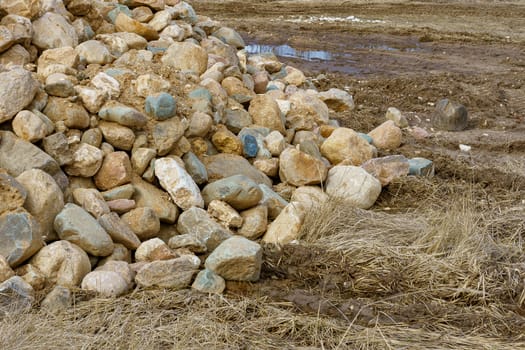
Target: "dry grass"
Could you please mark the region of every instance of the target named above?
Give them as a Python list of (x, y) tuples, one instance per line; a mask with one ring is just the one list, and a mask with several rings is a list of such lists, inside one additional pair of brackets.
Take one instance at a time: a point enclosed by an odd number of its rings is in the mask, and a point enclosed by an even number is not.
[[(0, 342), (2, 349), (294, 349), (302, 347), (321, 349), (525, 349), (524, 289), (525, 267), (523, 245), (525, 215), (522, 208), (510, 206), (514, 194), (501, 195), (498, 203), (474, 186), (460, 184), (438, 185), (421, 180), (421, 196), (412, 198), (412, 209), (385, 212), (384, 207), (405, 196), (408, 189), (399, 184), (386, 191), (376, 211), (356, 210), (333, 200), (314, 215), (308, 216), (301, 245), (287, 246), (281, 251), (267, 252), (263, 280), (256, 284), (245, 285), (244, 294), (233, 288), (225, 296), (208, 296), (189, 291), (138, 291), (119, 299), (96, 299), (78, 292), (75, 306), (63, 313), (52, 314), (36, 309), (27, 313), (9, 315), (0, 321)], [(410, 183), (410, 189), (417, 191), (418, 183)]]

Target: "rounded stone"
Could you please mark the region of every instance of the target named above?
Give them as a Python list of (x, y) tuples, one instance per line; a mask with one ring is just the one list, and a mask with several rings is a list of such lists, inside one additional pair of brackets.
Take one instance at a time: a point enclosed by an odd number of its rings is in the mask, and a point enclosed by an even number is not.
[(145, 101), (145, 112), (149, 115), (153, 117), (158, 120), (165, 120), (175, 116), (176, 110), (176, 102), (172, 95), (163, 92), (156, 95), (148, 96)]

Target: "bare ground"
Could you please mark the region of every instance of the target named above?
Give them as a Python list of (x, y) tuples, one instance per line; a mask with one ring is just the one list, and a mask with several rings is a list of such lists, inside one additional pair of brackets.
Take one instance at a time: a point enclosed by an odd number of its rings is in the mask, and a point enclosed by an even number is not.
[[(433, 159), (437, 168), (435, 178), (408, 178), (394, 182), (385, 188), (374, 209), (366, 213), (335, 202), (308, 219), (301, 244), (287, 246), (280, 250), (266, 248), (262, 279), (254, 284), (229, 282), (225, 296), (206, 296), (187, 291), (139, 291), (118, 300), (95, 299), (79, 292), (75, 308), (54, 316), (38, 310), (5, 318), (0, 324), (0, 343), (4, 349), (202, 349), (506, 349), (525, 349), (525, 257), (523, 247), (525, 232), (525, 5), (522, 1), (228, 1), (192, 1), (199, 14), (207, 15), (239, 30), (248, 43), (291, 46), (299, 50), (325, 50), (333, 56), (327, 61), (281, 58), (314, 77), (313, 84), (322, 89), (336, 87), (348, 90), (354, 97), (357, 108), (351, 112), (334, 115), (344, 125), (366, 133), (382, 122), (387, 107), (395, 106), (408, 116), (410, 124), (431, 130), (428, 119), (437, 100), (447, 97), (466, 105), (471, 119), (468, 130), (456, 133), (434, 132), (430, 138), (419, 141), (406, 132), (403, 145), (396, 153)], [(363, 21), (318, 21), (319, 16), (342, 18), (353, 16)], [(459, 143), (473, 146), (470, 153), (459, 152)]]

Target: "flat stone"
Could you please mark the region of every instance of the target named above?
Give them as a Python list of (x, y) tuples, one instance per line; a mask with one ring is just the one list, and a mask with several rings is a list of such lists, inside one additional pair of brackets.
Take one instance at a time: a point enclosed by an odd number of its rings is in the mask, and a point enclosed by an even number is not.
[(374, 146), (381, 149), (388, 149), (393, 150), (397, 148), (401, 145), (402, 139), (402, 132), (400, 128), (396, 126), (392, 120), (388, 120), (368, 133), (369, 136), (372, 137)]
[(40, 226), (37, 221), (33, 218), (31, 214), (20, 208), (0, 215), (0, 240), (2, 243), (0, 246), (0, 255), (4, 256), (11, 267), (16, 267), (36, 253), (44, 244), (42, 237)]
[(169, 46), (162, 59), (163, 65), (186, 72), (193, 72), (200, 75), (206, 71), (208, 60), (208, 55), (202, 47), (190, 42), (176, 42)]
[(168, 223), (174, 223), (178, 217), (179, 211), (178, 207), (173, 202), (169, 194), (141, 179), (135, 176), (132, 181), (135, 190), (133, 198), (135, 200), (137, 207), (148, 207), (154, 210), (161, 221)]
[(105, 141), (112, 145), (114, 147), (122, 150), (129, 151), (132, 149), (135, 139), (135, 135), (132, 129), (129, 128), (116, 123), (104, 121), (99, 121), (98, 127), (101, 131)]
[(370, 208), (375, 202), (381, 192), (381, 184), (378, 180), (363, 169), (359, 167), (351, 166), (335, 166), (329, 171), (325, 187), (326, 193), (334, 198), (340, 199), (357, 208), (366, 209)]
[(136, 203), (134, 200), (126, 199), (115, 199), (117, 200), (108, 201), (107, 204), (110, 210), (117, 213), (118, 214), (123, 214), (135, 208), (136, 208)]
[(311, 185), (323, 182), (326, 178), (328, 170), (324, 162), (317, 158), (293, 148), (288, 148), (282, 152), (279, 158), (279, 174), (281, 181), (297, 186)]
[(33, 30), (34, 30), (32, 43), (37, 47), (42, 50), (65, 47), (76, 47), (78, 44), (78, 37), (74, 27), (61, 15), (51, 12), (46, 12), (45, 14), (33, 22)]
[(73, 176), (90, 177), (95, 175), (99, 170), (101, 166), (103, 161), (104, 153), (98, 148), (85, 143), (83, 143), (73, 152), (73, 158), (72, 162), (65, 167), (66, 174)]
[(135, 260), (138, 262), (145, 261), (143, 262), (148, 262), (160, 260), (167, 260), (174, 259), (178, 257), (168, 246), (165, 242), (158, 238), (153, 238), (146, 241), (142, 242), (135, 252)]
[(223, 241), (231, 236), (231, 232), (211, 218), (207, 212), (202, 209), (196, 207), (192, 207), (181, 214), (177, 223), (177, 231), (182, 234), (190, 234), (196, 237), (206, 245), (208, 251), (212, 251)]
[(29, 105), (37, 93), (38, 87), (38, 83), (32, 78), (31, 73), (21, 68), (16, 68), (10, 71), (0, 72), (0, 124), (12, 118), (25, 107)]
[(331, 134), (322, 144), (320, 150), (323, 156), (327, 158), (332, 164), (336, 165), (343, 161), (348, 161), (355, 165), (360, 165), (373, 157), (374, 151), (373, 147), (370, 144), (351, 129), (345, 128), (336, 128)]
[(300, 234), (303, 223), (308, 210), (308, 208), (299, 202), (290, 202), (279, 214), (272, 223), (270, 223), (266, 232), (261, 241), (267, 244), (284, 245), (298, 239)]
[(206, 167), (208, 174), (209, 181), (212, 182), (216, 181), (220, 179), (240, 174), (244, 175), (248, 177), (258, 184), (264, 184), (268, 186), (272, 186), (272, 181), (264, 174), (251, 165), (246, 159), (241, 156), (230, 154), (218, 154), (213, 156), (203, 157), (202, 161)]
[(129, 183), (132, 178), (132, 169), (129, 157), (126, 152), (114, 152), (109, 154), (105, 157), (99, 170), (94, 177), (94, 181), (97, 187), (102, 190), (106, 190)]
[(147, 117), (135, 109), (118, 103), (113, 101), (108, 101), (101, 109), (98, 114), (100, 118), (104, 120), (118, 123), (118, 124), (132, 128), (140, 128), (145, 126), (147, 122)]
[(16, 209), (23, 206), (26, 200), (27, 196), (27, 192), (26, 188), (13, 177), (3, 171), (0, 171), (0, 214)]
[(60, 239), (69, 241), (77, 245), (93, 256), (106, 256), (112, 253), (114, 247), (111, 238), (104, 229), (100, 226), (98, 222), (82, 208), (69, 202), (60, 213), (56, 216), (54, 224), (55, 229)]
[(28, 311), (31, 307), (34, 301), (34, 292), (32, 287), (19, 276), (14, 276), (0, 284), (0, 314), (19, 313), (22, 311)]
[(401, 155), (394, 155), (380, 158), (375, 158), (368, 161), (364, 163), (361, 167), (380, 181), (382, 186), (386, 186), (393, 180), (400, 177), (407, 176), (409, 173), (410, 164), (408, 159)]
[(168, 244), (169, 247), (175, 250), (180, 249), (187, 249), (198, 254), (207, 252), (207, 247), (204, 241), (202, 241), (198, 236), (191, 234), (184, 234), (176, 235), (170, 238)]
[(155, 163), (155, 175), (159, 180), (161, 186), (169, 193), (175, 204), (184, 210), (188, 209), (194, 206), (202, 208), (204, 206), (204, 202), (200, 192), (200, 190), (192, 178), (180, 164), (173, 158), (160, 158)]
[(257, 184), (252, 180), (246, 176), (242, 175), (236, 175), (221, 179), (207, 185), (202, 191), (202, 196), (206, 205), (209, 205), (212, 200), (221, 200), (227, 203), (236, 209), (240, 210), (247, 209), (256, 205), (262, 199), (263, 193)]
[(434, 174), (434, 166), (432, 161), (424, 158), (413, 158), (408, 160), (409, 164), (409, 175), (424, 176), (432, 177)]
[(27, 198), (24, 204), (24, 208), (29, 212), (40, 225), (42, 236), (45, 241), (58, 238), (54, 230), (54, 220), (56, 216), (64, 207), (64, 199), (62, 191), (53, 178), (45, 172), (39, 169), (32, 169), (24, 172), (17, 177), (18, 182), (27, 189)]
[(160, 223), (159, 219), (154, 210), (148, 207), (138, 207), (122, 215), (121, 219), (127, 224), (140, 240), (144, 240), (152, 238), (156, 236), (160, 230)]
[(318, 93), (319, 99), (325, 103), (329, 108), (335, 111), (340, 112), (354, 109), (354, 102), (352, 96), (346, 91), (335, 88), (332, 88), (327, 91)]
[(103, 197), (101, 193), (97, 190), (92, 188), (77, 188), (73, 190), (73, 197), (76, 203), (97, 219), (101, 217), (102, 215), (110, 213), (110, 209)]
[(135, 280), (138, 286), (145, 288), (153, 287), (168, 288), (174, 290), (183, 289), (189, 287), (194, 276), (198, 271), (200, 260), (195, 256), (190, 256), (186, 255), (175, 259), (167, 260), (155, 261), (147, 264), (138, 271)]
[(103, 227), (110, 236), (115, 243), (119, 243), (123, 244), (127, 248), (133, 250), (137, 249), (140, 244), (140, 240), (130, 227), (115, 213), (109, 213), (101, 216), (98, 220), (99, 224)]
[(52, 243), (44, 247), (30, 260), (30, 264), (34, 266), (38, 269), (45, 275), (48, 284), (52, 285), (54, 284), (66, 287), (78, 287), (85, 275), (91, 271), (91, 265), (87, 254), (81, 248), (74, 244), (67, 241), (61, 240)]
[(108, 201), (120, 199), (131, 199), (135, 191), (134, 186), (131, 184), (127, 184), (125, 185), (116, 187), (111, 189), (107, 191), (101, 192), (102, 195), (105, 200)]
[(148, 41), (153, 40), (157, 40), (159, 37), (157, 31), (150, 26), (146, 24), (144, 24), (129, 17), (125, 13), (120, 12), (116, 17), (114, 24), (117, 31), (122, 32), (131, 32), (139, 35), (143, 37)]
[(254, 240), (260, 237), (266, 232), (268, 223), (267, 216), (268, 218), (268, 210), (267, 206), (263, 205), (259, 205), (257, 206), (241, 212), (240, 214), (243, 220), (242, 226), (238, 229), (237, 234), (238, 234), (249, 239)]
[(176, 102), (172, 95), (163, 92), (158, 94), (149, 96), (146, 98), (145, 105), (145, 111), (148, 115), (153, 116), (157, 120), (165, 120), (175, 116), (176, 112)]
[(192, 289), (196, 290), (203, 293), (220, 294), (224, 291), (226, 285), (224, 279), (213, 271), (205, 269), (198, 273), (192, 285)]
[(110, 271), (92, 271), (86, 275), (82, 281), (81, 286), (83, 290), (91, 291), (105, 297), (116, 297), (120, 296), (124, 294), (129, 290), (130, 286), (122, 276), (116, 272)]
[(233, 236), (220, 244), (207, 258), (205, 264), (206, 268), (213, 271), (226, 280), (245, 281), (250, 281), (254, 282), (259, 279), (262, 262), (262, 249), (259, 244), (240, 236)]
[(466, 129), (468, 125), (468, 113), (466, 107), (456, 102), (446, 99), (442, 99), (436, 103), (436, 107), (434, 112), (431, 118), (433, 126), (441, 130), (452, 131), (460, 131)]

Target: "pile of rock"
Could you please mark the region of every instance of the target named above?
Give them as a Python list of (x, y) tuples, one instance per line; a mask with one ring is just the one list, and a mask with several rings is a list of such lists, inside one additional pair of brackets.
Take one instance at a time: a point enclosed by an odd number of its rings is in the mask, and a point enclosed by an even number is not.
[(399, 156), (375, 158), (378, 149), (395, 149), (401, 145), (405, 120), (393, 109), (384, 123), (366, 135), (340, 126), (331, 116), (335, 112), (353, 108), (353, 99), (347, 92), (335, 89), (319, 93), (301, 71), (280, 62), (273, 54), (247, 55), (239, 33), (195, 12), (188, 3), (177, 0), (121, 0), (117, 3), (92, 0), (1, 0), (0, 7), (0, 197), (0, 278), (0, 299), (12, 292), (30, 306), (32, 291), (56, 285), (42, 305), (67, 305), (69, 287), (80, 287), (109, 296), (119, 296), (137, 285), (141, 287), (192, 288), (205, 292), (223, 292), (225, 280), (258, 281), (263, 253), (258, 242), (283, 244), (296, 240), (306, 213), (331, 197), (344, 199), (356, 207), (369, 208), (374, 204), (383, 187), (398, 175), (431, 173), (431, 162)]

